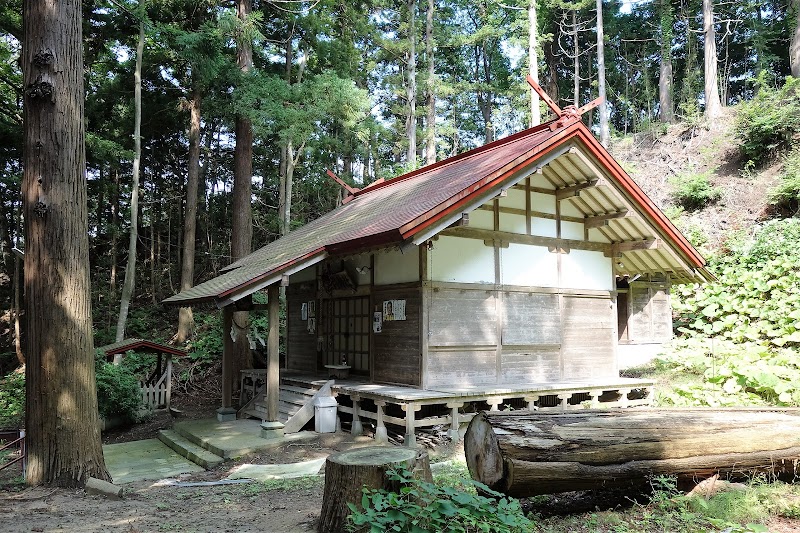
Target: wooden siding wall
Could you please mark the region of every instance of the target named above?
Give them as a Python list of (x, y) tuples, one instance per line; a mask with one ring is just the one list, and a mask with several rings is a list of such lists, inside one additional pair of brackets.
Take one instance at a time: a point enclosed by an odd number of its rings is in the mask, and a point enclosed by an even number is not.
[(421, 386), (421, 305), (422, 297), (419, 282), (404, 285), (373, 287), (372, 298), (373, 311), (382, 310), (382, 302), (386, 300), (405, 300), (406, 321), (383, 321), (381, 333), (372, 333), (373, 370), (372, 380), (376, 382)]
[[(310, 334), (307, 330), (307, 322), (302, 319), (301, 310), (303, 302), (311, 301), (316, 299), (315, 282), (305, 283), (290, 284), (286, 289), (287, 309), (287, 356), (286, 363), (288, 369), (309, 372), (313, 372), (317, 370), (316, 334)], [(319, 317), (319, 305), (317, 305), (317, 317)]]
[(583, 293), (577, 291), (506, 287), (499, 289), (476, 285), (438, 283), (425, 284), (425, 302), (429, 330), (425, 379), (425, 387), (452, 387), (476, 385), (548, 382), (616, 376), (616, 316), (611, 293), (599, 291)]
[(668, 341), (672, 336), (672, 312), (669, 297), (669, 282), (643, 282), (637, 281), (631, 283), (628, 294), (629, 305), (628, 342), (632, 344), (643, 343), (654, 343)]

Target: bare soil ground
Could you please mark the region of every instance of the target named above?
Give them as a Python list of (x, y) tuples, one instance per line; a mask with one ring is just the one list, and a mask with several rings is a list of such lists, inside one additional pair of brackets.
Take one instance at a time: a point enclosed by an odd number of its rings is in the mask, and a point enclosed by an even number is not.
[(689, 175), (708, 174), (711, 185), (722, 189), (722, 196), (719, 201), (698, 211), (682, 214), (676, 224), (686, 233), (691, 233), (692, 228), (702, 229), (708, 240), (707, 247), (715, 250), (720, 248), (731, 231), (751, 229), (759, 221), (771, 215), (767, 200), (770, 190), (778, 184), (780, 172), (783, 166), (781, 160), (776, 160), (762, 168), (743, 171), (744, 163), (741, 159), (737, 140), (734, 135), (735, 109), (727, 108), (723, 117), (715, 123), (713, 130), (703, 125), (691, 127), (686, 124), (670, 125), (665, 135), (641, 133), (626, 137), (612, 144), (609, 150), (659, 208), (668, 212), (672, 204), (673, 178)]

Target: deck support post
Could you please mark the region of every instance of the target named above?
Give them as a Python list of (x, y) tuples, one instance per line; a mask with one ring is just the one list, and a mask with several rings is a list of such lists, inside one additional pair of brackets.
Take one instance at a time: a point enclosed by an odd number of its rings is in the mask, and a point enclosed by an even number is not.
[(359, 436), (363, 434), (363, 428), (362, 423), (360, 419), (360, 404), (359, 406), (360, 398), (358, 395), (350, 395), (353, 403), (351, 433), (354, 436)]
[(268, 325), (269, 327), (267, 348), (268, 352), (267, 357), (266, 392), (267, 422), (279, 422), (279, 365), (280, 333), (279, 326), (280, 292), (279, 284), (275, 283), (268, 287)]
[(487, 399), (486, 397), (486, 402), (490, 407), (489, 411), (497, 411), (499, 410), (499, 406), (503, 401), (503, 397), (488, 397)]
[(415, 413), (421, 409), (421, 406), (413, 403), (408, 403), (401, 406), (403, 410), (406, 414), (405, 418), (406, 424), (406, 432), (404, 438), (405, 446), (412, 447), (416, 445), (415, 430)]
[(460, 416), (459, 409), (465, 404), (462, 402), (451, 402), (446, 404), (447, 407), (451, 409), (451, 427), (448, 431), (448, 435), (452, 442), (458, 442), (460, 439)]
[(627, 407), (629, 406), (629, 402), (628, 395), (631, 391), (631, 389), (619, 389), (620, 398), (619, 401), (620, 407)]
[(596, 390), (590, 390), (588, 393), (591, 399), (591, 407), (592, 409), (599, 408), (600, 406), (599, 398), (602, 393), (602, 391)]
[(559, 403), (561, 411), (565, 411), (569, 408), (568, 401), (572, 396), (574, 394), (570, 393), (562, 393), (557, 395), (560, 401)]
[(217, 417), (219, 421), (229, 421), (236, 419), (236, 411), (232, 406), (232, 378), (233, 352), (234, 348), (231, 336), (231, 331), (233, 323), (233, 305), (227, 305), (222, 310), (222, 329), (223, 343), (221, 388), (222, 402), (221, 408), (217, 410)]
[(388, 434), (384, 419), (384, 410), (386, 402), (382, 400), (375, 400), (374, 402), (376, 406), (376, 420), (375, 441), (382, 444), (388, 443)]
[(526, 396), (525, 395), (524, 400), (527, 404), (527, 409), (531, 411), (539, 409), (537, 405), (536, 407), (536, 402), (539, 400), (540, 396), (538, 395), (533, 395), (531, 396)]

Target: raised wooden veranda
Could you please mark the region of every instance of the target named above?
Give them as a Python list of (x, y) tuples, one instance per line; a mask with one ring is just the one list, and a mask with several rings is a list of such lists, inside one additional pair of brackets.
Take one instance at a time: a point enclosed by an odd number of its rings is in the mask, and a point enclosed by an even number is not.
[[(357, 436), (363, 433), (363, 419), (374, 421), (376, 441), (385, 442), (389, 436), (385, 425), (390, 424), (405, 429), (404, 444), (414, 445), (416, 429), (449, 425), (448, 436), (454, 440), (460, 439), (459, 429), (481, 410), (497, 411), (506, 408), (546, 410), (564, 410), (590, 408), (632, 407), (651, 404), (655, 382), (651, 380), (625, 378), (539, 383), (453, 387), (439, 387), (435, 389), (421, 389), (396, 385), (376, 384), (354, 378), (333, 380), (330, 393), (339, 401), (338, 411), (352, 416), (351, 432)], [(281, 378), (282, 386), (297, 385), (317, 390), (329, 382), (328, 378), (318, 375), (283, 372)]]

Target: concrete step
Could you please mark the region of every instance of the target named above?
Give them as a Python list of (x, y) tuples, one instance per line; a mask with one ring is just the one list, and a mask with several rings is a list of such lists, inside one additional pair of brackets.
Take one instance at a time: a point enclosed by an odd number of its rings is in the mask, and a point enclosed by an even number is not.
[(212, 468), (222, 462), (223, 458), (213, 453), (190, 441), (182, 435), (173, 430), (159, 430), (158, 439), (183, 457), (206, 469)]

